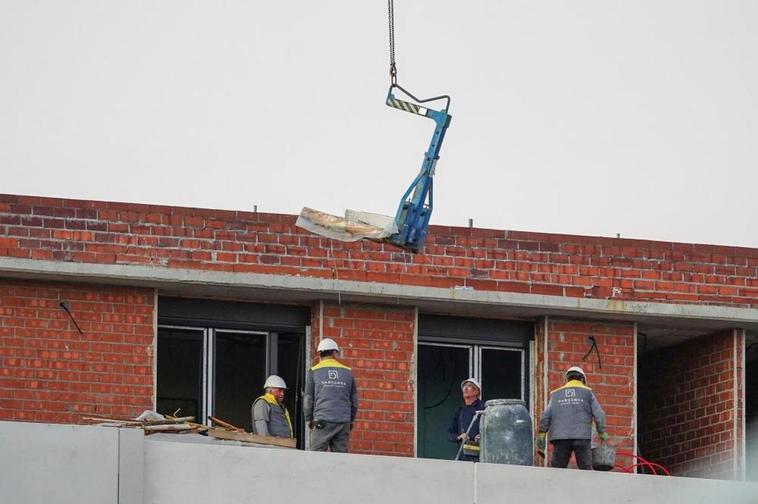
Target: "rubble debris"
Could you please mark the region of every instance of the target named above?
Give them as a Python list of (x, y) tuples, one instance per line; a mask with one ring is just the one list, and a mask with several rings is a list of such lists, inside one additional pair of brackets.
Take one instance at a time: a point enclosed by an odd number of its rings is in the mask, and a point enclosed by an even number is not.
[(135, 420), (140, 421), (150, 420), (151, 421), (156, 421), (165, 420), (166, 418), (165, 416), (159, 413), (152, 411), (148, 410), (144, 410), (140, 415), (135, 418)]
[(158, 412), (146, 411), (134, 418), (114, 416), (100, 416), (94, 415), (82, 416), (83, 421), (92, 423), (93, 425), (122, 428), (132, 428), (143, 429), (145, 436), (158, 432), (184, 434), (192, 433), (205, 435), (216, 439), (237, 441), (252, 444), (292, 448), (296, 447), (296, 439), (267, 436), (263, 436), (246, 432), (243, 428), (236, 426), (217, 417), (210, 416), (209, 420), (213, 423), (212, 427), (194, 422), (195, 417), (191, 416), (180, 417), (172, 415), (163, 415)]
[(207, 431), (209, 427), (194, 422), (195, 416), (176, 417), (169, 415), (163, 415), (147, 410), (135, 418), (112, 416), (107, 417), (94, 415), (81, 417), (83, 421), (90, 422), (94, 425), (123, 428), (140, 428), (144, 430), (146, 435), (155, 432), (192, 432), (201, 433)]

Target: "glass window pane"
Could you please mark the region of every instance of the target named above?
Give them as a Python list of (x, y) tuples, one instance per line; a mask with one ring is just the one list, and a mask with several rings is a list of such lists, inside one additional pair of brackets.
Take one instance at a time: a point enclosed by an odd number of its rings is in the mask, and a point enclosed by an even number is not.
[(179, 409), (180, 416), (192, 416), (201, 421), (203, 395), (202, 384), (203, 358), (203, 342), (204, 334), (202, 330), (182, 329), (159, 327), (158, 332), (157, 383), (157, 411), (164, 414), (172, 414)]
[(293, 333), (278, 333), (277, 372), (285, 381), (288, 387), (284, 402), (292, 417), (296, 437), (301, 446), (303, 442), (301, 434), (302, 420), (301, 393), (304, 388), (304, 369), (305, 365), (304, 346), (304, 335)]
[(497, 399), (522, 399), (522, 371), (521, 367), (522, 351), (482, 348), (480, 365), (482, 381), (482, 392), (484, 400)]
[(224, 420), (248, 431), (252, 430), (251, 406), (255, 398), (263, 394), (263, 386), (266, 376), (266, 334), (240, 333), (220, 330), (216, 331), (214, 373), (214, 416)]

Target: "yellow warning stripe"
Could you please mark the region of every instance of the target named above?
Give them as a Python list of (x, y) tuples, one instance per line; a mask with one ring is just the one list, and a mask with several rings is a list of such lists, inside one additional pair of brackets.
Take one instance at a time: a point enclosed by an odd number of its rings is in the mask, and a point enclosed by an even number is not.
[(418, 114), (420, 108), (419, 106), (402, 100), (393, 99), (389, 98), (391, 99), (387, 99), (386, 104), (391, 107), (396, 108), (412, 113)]

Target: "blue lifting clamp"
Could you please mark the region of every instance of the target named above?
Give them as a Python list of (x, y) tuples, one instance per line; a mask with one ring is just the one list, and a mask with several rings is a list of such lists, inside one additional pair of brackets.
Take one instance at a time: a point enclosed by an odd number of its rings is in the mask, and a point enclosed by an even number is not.
[[(421, 169), (402, 197), (397, 210), (394, 221), (397, 226), (398, 232), (387, 237), (386, 241), (415, 253), (419, 252), (423, 246), (427, 234), (427, 230), (433, 207), (433, 178), (436, 164), (439, 158), (439, 152), (447, 129), (452, 118), (448, 113), (451, 101), (449, 96), (443, 95), (421, 100), (396, 83), (394, 72), (392, 80), (386, 99), (386, 104), (391, 107), (432, 119), (435, 123), (435, 130), (428, 149), (425, 154)], [(445, 99), (445, 106), (440, 110), (435, 110), (419, 104)], [(397, 99), (393, 92), (396, 88), (417, 103)]]

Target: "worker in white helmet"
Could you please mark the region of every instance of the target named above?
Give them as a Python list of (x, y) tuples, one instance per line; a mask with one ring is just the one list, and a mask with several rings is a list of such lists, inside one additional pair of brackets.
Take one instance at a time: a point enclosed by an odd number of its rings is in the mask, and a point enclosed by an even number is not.
[(604, 443), (608, 438), (605, 422), (605, 415), (593, 392), (586, 384), (586, 374), (579, 366), (572, 366), (565, 373), (566, 384), (551, 392), (549, 403), (540, 418), (539, 431), (536, 441), (537, 448), (544, 451), (546, 444), (546, 434), (550, 432), (550, 441), (553, 446), (551, 466), (563, 468), (567, 466), (573, 451), (578, 469), (592, 470), (591, 442), (593, 419), (600, 439)]
[(280, 377), (276, 375), (269, 376), (264, 384), (264, 394), (257, 398), (252, 405), (252, 432), (259, 435), (292, 438), (294, 434), (290, 415), (283, 402), (287, 387), (285, 381)]
[(332, 338), (324, 338), (318, 343), (319, 362), (308, 371), (303, 401), (303, 408), (305, 420), (310, 432), (310, 450), (318, 451), (347, 452), (350, 433), (358, 411), (357, 387), (351, 369), (336, 360), (340, 348)]
[(463, 445), (459, 450), (460, 454), (459, 460), (475, 462), (479, 460), (479, 441), (480, 437), (479, 428), (479, 416), (474, 420), (476, 412), (483, 409), (481, 398), (481, 384), (474, 378), (469, 378), (461, 382), (461, 391), (464, 403), (454, 413), (449, 424), (447, 435), (449, 441)]

